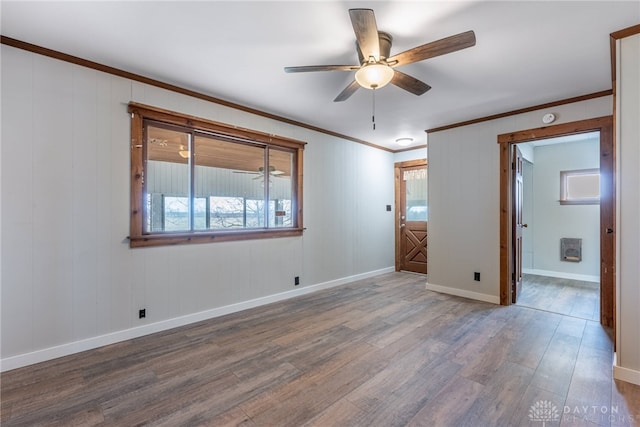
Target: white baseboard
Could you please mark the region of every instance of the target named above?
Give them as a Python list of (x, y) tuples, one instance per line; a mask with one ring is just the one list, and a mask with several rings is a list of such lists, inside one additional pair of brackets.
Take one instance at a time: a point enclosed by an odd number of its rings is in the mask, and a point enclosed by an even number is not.
[(552, 271), (535, 269), (527, 269), (523, 268), (522, 270), (524, 274), (530, 274), (548, 277), (562, 278), (567, 279), (599, 283), (600, 281), (600, 276), (577, 274), (569, 273)]
[(0, 372), (3, 372), (96, 348), (170, 329), (205, 320), (280, 301), (330, 288), (356, 281), (395, 271), (394, 266), (382, 269), (346, 277), (322, 283), (308, 286), (225, 306), (186, 315), (149, 324), (73, 342), (14, 356), (8, 357), (0, 360)]
[(627, 382), (638, 385), (640, 385), (640, 371), (638, 371), (618, 366), (614, 364), (613, 369), (613, 375), (614, 379), (615, 379)]
[(427, 283), (425, 288), (428, 290), (451, 295), (463, 297), (470, 299), (487, 302), (495, 304), (500, 304), (500, 300), (499, 296), (494, 296), (461, 289), (448, 287), (444, 286)]

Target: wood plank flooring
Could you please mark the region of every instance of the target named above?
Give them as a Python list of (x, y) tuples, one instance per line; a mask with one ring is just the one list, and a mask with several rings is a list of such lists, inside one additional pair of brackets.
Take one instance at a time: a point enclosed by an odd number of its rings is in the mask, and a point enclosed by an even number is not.
[(407, 273), (392, 273), (350, 284), (8, 372), (1, 374), (1, 426), (147, 426), (552, 426), (603, 426), (640, 425), (640, 387), (611, 379), (612, 344), (606, 331), (597, 322), (518, 306), (502, 307), (426, 291), (424, 276)]
[(516, 304), (524, 306), (599, 322), (600, 316), (600, 292), (599, 283), (526, 274), (523, 277), (522, 292)]

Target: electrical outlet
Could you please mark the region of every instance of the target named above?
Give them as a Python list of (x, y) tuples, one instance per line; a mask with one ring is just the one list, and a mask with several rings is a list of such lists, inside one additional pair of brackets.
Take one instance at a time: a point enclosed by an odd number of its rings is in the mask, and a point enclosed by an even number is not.
[(139, 312), (139, 318), (141, 319), (146, 317), (146, 309), (140, 309)]
[(474, 272), (474, 281), (480, 281), (480, 272)]
[(300, 280), (299, 276), (295, 276), (294, 281), (294, 286), (298, 286), (300, 284)]
[(386, 211), (391, 212), (392, 208), (392, 206), (390, 205), (386, 205)]

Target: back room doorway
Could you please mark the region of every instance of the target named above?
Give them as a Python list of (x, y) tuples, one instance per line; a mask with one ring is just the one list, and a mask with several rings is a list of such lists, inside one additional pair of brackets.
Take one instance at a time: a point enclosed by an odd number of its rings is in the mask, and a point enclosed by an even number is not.
[(543, 139), (594, 132), (599, 132), (600, 138), (599, 146), (600, 174), (600, 202), (599, 206), (600, 216), (599, 230), (600, 248), (600, 324), (615, 329), (615, 269), (615, 154), (613, 140), (613, 121), (611, 116), (597, 118), (498, 135), (498, 142), (500, 146), (500, 301), (502, 305), (509, 305), (518, 300), (518, 291), (521, 291), (522, 279), (522, 248), (517, 244), (518, 228), (522, 231), (524, 222), (514, 207), (519, 195), (514, 191), (519, 188), (514, 177), (516, 148), (517, 144)]
[(588, 132), (569, 136), (540, 139), (516, 145), (523, 157), (522, 178), (522, 248), (521, 252), (522, 284), (515, 304), (593, 321), (600, 321), (600, 308), (599, 169), (600, 137), (599, 132)]

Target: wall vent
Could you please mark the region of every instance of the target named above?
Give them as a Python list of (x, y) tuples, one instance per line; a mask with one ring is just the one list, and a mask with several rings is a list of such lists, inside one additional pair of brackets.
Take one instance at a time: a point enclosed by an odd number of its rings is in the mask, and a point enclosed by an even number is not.
[(561, 260), (571, 262), (580, 262), (582, 259), (582, 238), (561, 238), (560, 242), (561, 250)]

